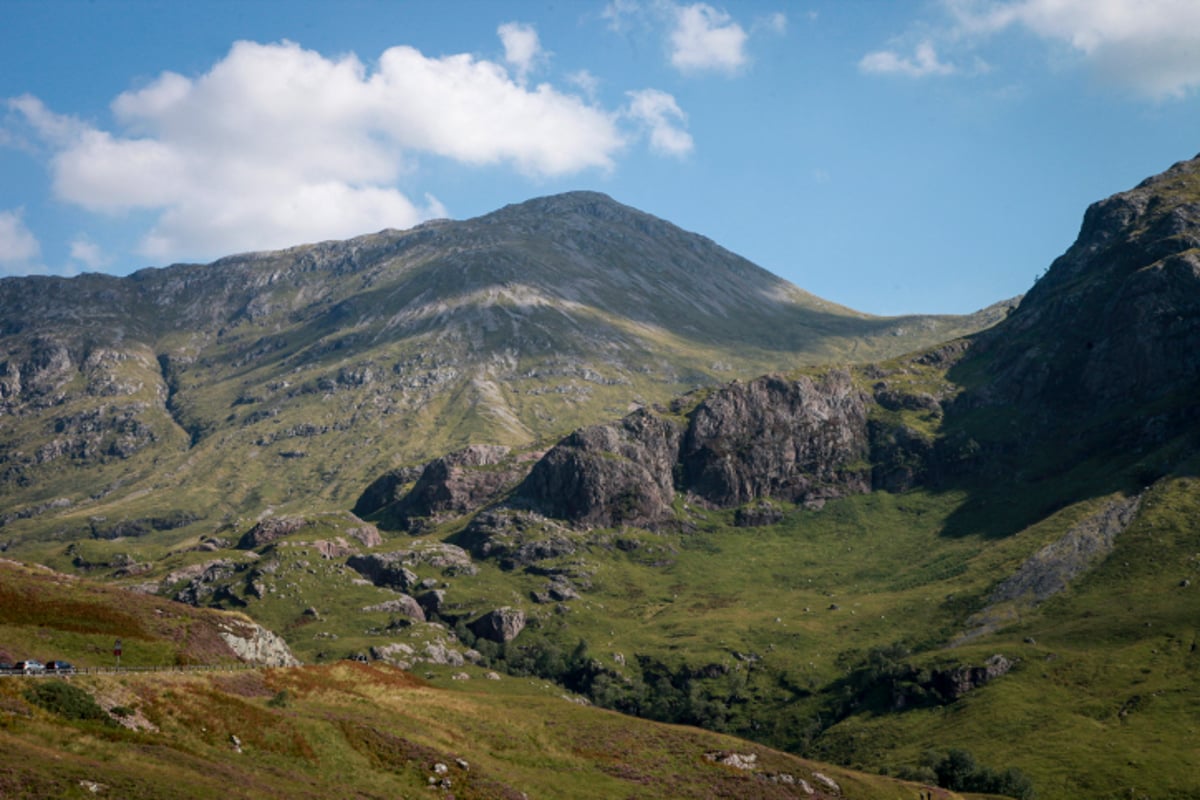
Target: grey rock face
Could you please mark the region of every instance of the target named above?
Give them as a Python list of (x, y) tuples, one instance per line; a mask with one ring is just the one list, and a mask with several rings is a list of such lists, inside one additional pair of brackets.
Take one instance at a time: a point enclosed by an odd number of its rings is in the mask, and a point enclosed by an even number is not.
[(1040, 602), (1061, 591), (1076, 577), (1101, 560), (1112, 551), (1116, 537), (1132, 522), (1141, 501), (1141, 495), (1109, 503), (1098, 512), (1073, 525), (1062, 538), (1044, 547), (1024, 562), (1014, 574), (1000, 583), (989, 598), (991, 604), (1013, 601)]
[(518, 490), (521, 500), (547, 516), (567, 520), (585, 527), (604, 527), (625, 524), (644, 526), (652, 525), (669, 517), (674, 496), (673, 472), (682, 432), (678, 424), (640, 409), (617, 423), (593, 426), (576, 431), (550, 450), (533, 468)]
[(521, 479), (528, 470), (528, 464), (514, 463), (502, 467), (511, 450), (507, 447), (494, 445), (472, 445), (464, 449), (433, 460), (423, 467), (411, 490), (391, 500), (396, 494), (396, 487), (388, 488), (388, 475), (371, 485), (355, 505), (356, 513), (370, 514), (386, 508), (390, 523), (396, 527), (410, 529), (416, 527), (418, 520), (446, 515), (458, 516), (475, 510), (490, 502), (495, 496)]
[(399, 614), (412, 620), (422, 622), (426, 622), (426, 615), (421, 603), (416, 599), (406, 594), (402, 594), (397, 598), (363, 608), (363, 612), (383, 612)]
[(293, 655), (283, 639), (271, 631), (259, 625), (250, 623), (227, 624), (224, 629), (218, 632), (222, 639), (242, 660), (253, 663), (276, 667), (299, 666), (300, 662)]
[(869, 491), (869, 476), (858, 464), (864, 463), (868, 453), (866, 397), (852, 385), (848, 372), (833, 370), (817, 380), (804, 377), (791, 381), (778, 376), (766, 376), (747, 383), (735, 383), (715, 392), (694, 411), (680, 453), (682, 481), (688, 490), (721, 508), (737, 505), (765, 496), (798, 502)]
[(265, 546), (294, 533), (305, 526), (306, 522), (302, 517), (268, 517), (255, 524), (239, 541), (237, 546), (242, 549), (254, 549)]
[(1200, 236), (1200, 164), (1200, 158), (1180, 163), (1134, 188), (1094, 204), (1086, 212), (1077, 240), (1047, 271), (1008, 318), (981, 337), (972, 349), (988, 360), (993, 378), (969, 397), (973, 403), (986, 405), (1019, 404), (1045, 424), (1061, 424), (1064, 415), (1109, 414), (1112, 405), (1139, 404), (1176, 394), (1182, 396), (1200, 380)]
[(419, 583), (419, 577), (404, 566), (405, 561), (403, 553), (389, 553), (385, 554), (358, 554), (350, 557), (347, 561), (347, 565), (378, 586), (389, 588), (406, 593), (412, 591)]
[(515, 639), (525, 627), (525, 612), (509, 607), (503, 607), (492, 611), (473, 621), (469, 626), (472, 632), (478, 637), (499, 643), (504, 643)]

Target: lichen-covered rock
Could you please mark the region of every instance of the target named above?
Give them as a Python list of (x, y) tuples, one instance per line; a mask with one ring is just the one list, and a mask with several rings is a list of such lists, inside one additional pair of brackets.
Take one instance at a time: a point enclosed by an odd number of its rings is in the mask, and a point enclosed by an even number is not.
[(248, 622), (226, 623), (218, 633), (221, 638), (234, 652), (238, 657), (245, 661), (266, 666), (277, 667), (299, 666), (300, 662), (294, 656), (283, 639), (271, 631), (257, 624)]

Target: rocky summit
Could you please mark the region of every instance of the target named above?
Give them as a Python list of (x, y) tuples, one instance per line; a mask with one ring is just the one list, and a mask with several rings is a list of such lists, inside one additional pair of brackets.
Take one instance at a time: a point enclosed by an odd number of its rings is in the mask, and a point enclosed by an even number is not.
[[(1189, 161), (1088, 209), (1077, 241), (1022, 298), (967, 318), (873, 318), (815, 299), (702, 238), (594, 193), (573, 193), (508, 207), (486, 217), (114, 278), (24, 279), (0, 282), (0, 327), (8, 354), (0, 367), (0, 545), (10, 556), (181, 602), (239, 612), (282, 637), (294, 658), (315, 665), (366, 659), (417, 673), (504, 702), (515, 678), (570, 702), (709, 729), (810, 758), (901, 778), (895, 797), (958, 793), (1048, 798), (1200, 795), (1200, 765), (1189, 743), (1200, 719), (1195, 693), (1200, 567), (1200, 421), (1193, 401), (1200, 386), (1200, 160)], [(752, 776), (762, 796), (857, 796), (867, 784), (758, 769), (758, 751), (732, 745), (703, 753), (705, 765)], [(633, 781), (627, 756), (587, 748), (613, 772)], [(68, 655), (83, 663), (102, 647), (81, 634)]]

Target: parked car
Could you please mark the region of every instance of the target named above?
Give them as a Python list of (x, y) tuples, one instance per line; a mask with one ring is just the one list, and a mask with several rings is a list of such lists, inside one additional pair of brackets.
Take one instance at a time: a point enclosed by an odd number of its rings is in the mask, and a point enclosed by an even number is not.
[(0, 662), (0, 674), (14, 671), (14, 667), (11, 663), (5, 662)]
[(74, 674), (75, 670), (74, 666), (68, 662), (60, 660), (52, 660), (45, 665), (46, 671), (58, 674)]
[(20, 661), (15, 664), (15, 670), (27, 674), (42, 674), (45, 670), (45, 666), (39, 661), (31, 659), (29, 660)]

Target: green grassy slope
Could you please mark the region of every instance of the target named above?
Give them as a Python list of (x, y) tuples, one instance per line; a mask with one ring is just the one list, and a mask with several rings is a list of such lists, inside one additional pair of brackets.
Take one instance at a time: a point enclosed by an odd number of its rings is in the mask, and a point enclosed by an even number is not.
[[(546, 681), (507, 677), (489, 680), (479, 668), (430, 670), (423, 679), (391, 667), (342, 661), (328, 666), (230, 672), (75, 675), (65, 678), (0, 677), (0, 794), (7, 798), (115, 796), (126, 798), (279, 798), (432, 796), (441, 798), (806, 797), (802, 781), (822, 795), (866, 800), (918, 798), (922, 787), (812, 762), (711, 732), (632, 719), (580, 704)], [(152, 661), (167, 653), (200, 655), (188, 638), (178, 636), (180, 619), (202, 628), (220, 615), (93, 585), (65, 576), (4, 562), (4, 602), (1, 606), (0, 645), (9, 650), (51, 647), (83, 664), (105, 661), (88, 639), (109, 640), (114, 632), (125, 636), (130, 661)], [(743, 769), (716, 762), (732, 752), (754, 760), (752, 768)], [(836, 793), (817, 774), (838, 784)]]

